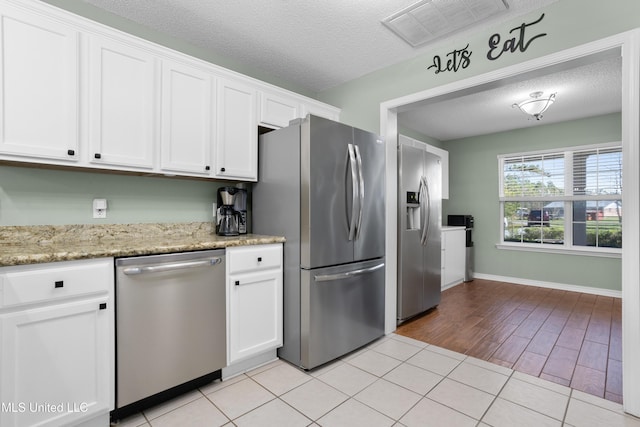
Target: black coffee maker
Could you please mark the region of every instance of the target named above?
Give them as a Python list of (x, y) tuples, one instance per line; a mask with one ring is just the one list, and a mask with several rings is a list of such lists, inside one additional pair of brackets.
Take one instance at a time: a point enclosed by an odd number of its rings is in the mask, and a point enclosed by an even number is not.
[(239, 214), (234, 208), (235, 199), (239, 189), (234, 187), (222, 187), (218, 189), (217, 196), (217, 204), (218, 208), (217, 215), (216, 234), (223, 236), (234, 236), (239, 235)]

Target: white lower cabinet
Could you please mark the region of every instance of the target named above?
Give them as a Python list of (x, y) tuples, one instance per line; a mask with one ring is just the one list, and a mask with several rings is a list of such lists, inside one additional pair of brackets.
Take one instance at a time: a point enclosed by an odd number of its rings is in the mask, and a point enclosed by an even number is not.
[(227, 248), (227, 338), (228, 366), (246, 360), (282, 346), (283, 338), (283, 316), (282, 305), (283, 295), (282, 244), (263, 245)]
[(25, 426), (95, 425), (108, 423), (109, 412), (113, 407), (114, 349), (113, 308), (113, 258), (99, 260), (77, 261), (0, 268), (0, 401), (2, 405), (0, 412), (0, 426)]
[(466, 232), (464, 227), (456, 227), (450, 228), (444, 227), (442, 231), (442, 266), (441, 287), (444, 289), (458, 284), (464, 281), (465, 269), (465, 256)]

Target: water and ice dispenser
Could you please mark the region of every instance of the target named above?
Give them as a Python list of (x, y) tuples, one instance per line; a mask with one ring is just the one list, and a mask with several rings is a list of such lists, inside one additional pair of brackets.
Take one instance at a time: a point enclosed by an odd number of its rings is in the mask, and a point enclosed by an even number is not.
[(417, 192), (408, 191), (407, 194), (407, 211), (406, 213), (407, 217), (406, 226), (408, 230), (420, 229), (420, 206)]

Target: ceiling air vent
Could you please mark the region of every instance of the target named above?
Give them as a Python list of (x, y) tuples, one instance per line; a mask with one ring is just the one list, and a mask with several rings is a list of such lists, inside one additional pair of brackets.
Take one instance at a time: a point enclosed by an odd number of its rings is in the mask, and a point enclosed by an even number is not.
[(422, 0), (390, 16), (382, 21), (383, 24), (412, 46), (416, 47), (443, 36), (457, 31), (496, 15), (507, 11), (508, 5), (505, 0)]

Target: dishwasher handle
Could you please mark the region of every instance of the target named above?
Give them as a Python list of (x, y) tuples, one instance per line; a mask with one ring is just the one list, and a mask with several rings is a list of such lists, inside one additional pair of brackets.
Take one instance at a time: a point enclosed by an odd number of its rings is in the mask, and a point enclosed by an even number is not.
[(123, 269), (122, 272), (126, 275), (136, 275), (148, 273), (157, 273), (206, 266), (213, 266), (222, 262), (222, 257), (213, 257), (207, 259), (201, 260), (178, 262), (144, 266), (128, 267)]

